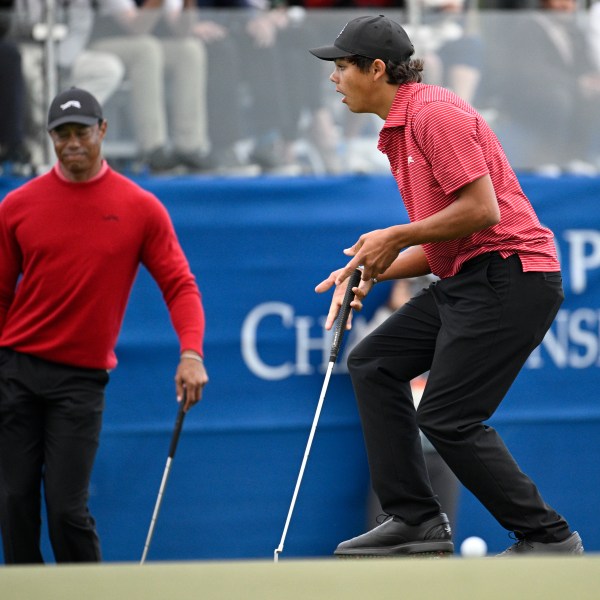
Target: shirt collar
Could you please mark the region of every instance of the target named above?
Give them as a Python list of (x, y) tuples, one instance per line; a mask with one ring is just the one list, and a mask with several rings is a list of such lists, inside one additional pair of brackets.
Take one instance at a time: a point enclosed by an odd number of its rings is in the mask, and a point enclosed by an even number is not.
[(384, 124), (383, 129), (394, 127), (406, 126), (408, 103), (412, 94), (414, 86), (413, 84), (401, 84), (398, 88), (386, 120)]
[[(87, 183), (95, 181), (104, 175), (108, 169), (108, 163), (103, 158), (101, 167), (99, 171), (95, 176), (88, 180), (81, 183)], [(65, 176), (61, 170), (58, 161), (54, 166), (54, 171), (57, 176), (63, 181), (67, 182), (74, 183)]]

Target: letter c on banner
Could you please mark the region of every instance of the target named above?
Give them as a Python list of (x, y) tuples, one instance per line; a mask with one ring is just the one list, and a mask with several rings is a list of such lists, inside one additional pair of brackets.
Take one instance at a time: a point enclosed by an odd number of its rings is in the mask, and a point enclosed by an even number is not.
[(268, 365), (262, 361), (258, 353), (257, 340), (257, 332), (260, 322), (267, 316), (280, 316), (284, 326), (288, 328), (294, 326), (294, 311), (291, 305), (280, 302), (268, 302), (259, 305), (249, 312), (243, 324), (241, 334), (241, 349), (243, 358), (250, 371), (259, 377), (268, 380), (279, 380), (284, 379), (292, 375), (294, 371), (294, 362), (285, 362), (277, 366)]

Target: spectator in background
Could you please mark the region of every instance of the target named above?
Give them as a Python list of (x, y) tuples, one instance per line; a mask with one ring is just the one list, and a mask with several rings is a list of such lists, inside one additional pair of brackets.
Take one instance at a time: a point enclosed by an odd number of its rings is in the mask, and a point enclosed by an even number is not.
[(600, 0), (596, 0), (590, 7), (589, 14), (588, 39), (592, 49), (594, 61), (597, 69), (600, 70)]
[(427, 82), (449, 88), (466, 101), (472, 104), (477, 104), (477, 95), (484, 63), (484, 53), (483, 41), (476, 25), (475, 11), (471, 10), (469, 0), (422, 0), (424, 12), (423, 25), (419, 28), (420, 34), (412, 35), (428, 49), (424, 54), (428, 67)]
[[(87, 47), (92, 29), (94, 15), (90, 0), (70, 0), (69, 2), (58, 4), (53, 19), (56, 24), (63, 25), (62, 34), (56, 41), (56, 58), (58, 70), (58, 84), (65, 87), (77, 83), (84, 85), (104, 104), (123, 81), (124, 67), (119, 58), (112, 53), (93, 51)], [(26, 113), (26, 132), (27, 142), (32, 154), (32, 160), (34, 168), (43, 167), (45, 163), (46, 134), (44, 125), (46, 108), (44, 99), (46, 94), (45, 36), (34, 35), (35, 28), (46, 22), (46, 3), (42, 0), (15, 0), (15, 38), (18, 42), (23, 58), (23, 70), (25, 97), (22, 106)]]
[(0, 113), (2, 117), (0, 121), (0, 164), (7, 162), (13, 163), (16, 171), (27, 166), (30, 160), (30, 155), (25, 143), (26, 112), (25, 91), (25, 86), (22, 68), (21, 54), (15, 42), (5, 38), (11, 29), (12, 1), (3, 0), (0, 4), (0, 74), (2, 82), (0, 89)]
[[(244, 102), (240, 88), (242, 77), (241, 55), (239, 51), (236, 38), (239, 33), (230, 11), (244, 7), (246, 3), (230, 0), (213, 2), (200, 0), (196, 5), (196, 16), (190, 32), (204, 45), (207, 55), (207, 79), (212, 83), (207, 88), (208, 133), (214, 158), (217, 164), (248, 169), (249, 173), (260, 172), (260, 167), (248, 160), (248, 148), (242, 147), (247, 136), (247, 130), (243, 112)], [(264, 65), (267, 70), (269, 65)]]
[[(596, 0), (590, 7), (587, 31), (587, 38), (592, 50), (593, 58), (596, 70), (600, 72), (600, 0)], [(591, 152), (595, 166), (600, 172), (600, 131), (594, 131), (593, 135)]]
[[(503, 54), (490, 77), (495, 81), (501, 111), (508, 122), (509, 130), (499, 135), (508, 152), (515, 154), (513, 160), (541, 173), (558, 174), (563, 170), (586, 174), (595, 174), (598, 157), (593, 154), (592, 136), (596, 135), (600, 127), (600, 73), (594, 61), (589, 41), (577, 20), (577, 0), (541, 0), (538, 11), (518, 13), (514, 16), (514, 28), (496, 32), (498, 47), (509, 48), (515, 59), (508, 67)], [(525, 153), (519, 157), (519, 150)]]
[[(307, 41), (317, 43), (321, 40), (314, 26), (314, 20), (307, 22), (306, 17), (306, 10), (297, 6), (289, 6), (284, 9), (278, 9), (281, 14), (277, 51), (281, 52), (281, 72), (287, 96), (287, 118), (284, 122), (292, 125), (290, 130), (283, 127), (284, 134), (290, 139), (305, 138), (314, 145), (321, 155), (326, 172), (337, 173), (342, 169), (337, 154), (339, 138), (331, 110), (326, 102), (322, 85), (323, 80), (320, 66), (309, 60), (307, 61), (304, 53)], [(301, 122), (305, 119), (304, 128)]]
[(131, 85), (131, 119), (142, 162), (155, 172), (165, 171), (181, 166), (193, 171), (212, 170), (214, 163), (209, 155), (210, 147), (207, 126), (206, 101), (206, 54), (203, 44), (190, 34), (190, 21), (186, 18), (193, 7), (193, 0), (139, 0), (139, 7), (134, 0), (105, 0), (100, 2), (91, 43), (92, 49), (116, 54), (125, 64), (127, 78)]
[(243, 59), (244, 67), (240, 77), (249, 95), (250, 105), (248, 113), (249, 132), (252, 140), (251, 161), (258, 163), (265, 172), (293, 175), (301, 173), (296, 161), (294, 142), (299, 115), (293, 113), (289, 90), (285, 87), (289, 80), (285, 79), (281, 43), (281, 34), (288, 24), (283, 9), (271, 8), (270, 1), (255, 3), (247, 2), (242, 22), (242, 28), (235, 37), (240, 55)]
[[(65, 89), (73, 85), (86, 89), (103, 105), (114, 93), (122, 83), (125, 73), (125, 67), (122, 61), (116, 54), (106, 51), (95, 51), (88, 48), (94, 24), (95, 12), (90, 0), (70, 0), (64, 7), (64, 22), (67, 27), (67, 36), (57, 45), (57, 62), (59, 69), (59, 77), (60, 87)], [(36, 0), (40, 3), (44, 0)]]
[[(251, 164), (257, 164), (265, 173), (298, 174), (303, 170), (298, 164), (297, 141), (307, 132), (321, 153), (328, 171), (335, 172), (340, 169), (335, 160), (335, 141), (332, 117), (322, 103), (320, 71), (303, 58), (299, 51), (313, 33), (303, 22), (303, 11), (290, 11), (283, 5), (274, 8), (268, 1), (258, 3), (247, 0), (198, 0), (199, 16), (194, 29), (195, 34), (205, 42), (209, 57), (208, 67), (211, 84), (208, 91), (208, 110), (210, 117), (210, 138), (220, 155), (242, 138), (248, 142), (247, 149)], [(310, 122), (303, 131), (305, 121)]]

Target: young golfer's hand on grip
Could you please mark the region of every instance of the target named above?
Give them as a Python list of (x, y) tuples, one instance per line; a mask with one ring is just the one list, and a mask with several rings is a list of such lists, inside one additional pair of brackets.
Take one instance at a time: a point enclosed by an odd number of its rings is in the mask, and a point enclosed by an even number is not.
[[(317, 285), (315, 289), (316, 293), (323, 293), (335, 286), (335, 288), (326, 321), (325, 326), (325, 330), (330, 330), (338, 316), (349, 281), (346, 276), (340, 284), (336, 284), (341, 272), (346, 269), (338, 269), (330, 274), (330, 276)], [(353, 287), (354, 297), (349, 306), (356, 311), (361, 311), (363, 306), (362, 302), (375, 283), (371, 280), (366, 281), (360, 280), (358, 285)], [(352, 315), (350, 311), (346, 325), (346, 329), (351, 329)]]
[(399, 252), (409, 245), (405, 234), (409, 231), (403, 224), (382, 229), (376, 230), (361, 235), (354, 245), (344, 250), (345, 255), (353, 257), (344, 268), (339, 270), (336, 284), (339, 284), (357, 268), (362, 268), (363, 272), (362, 279), (366, 281), (371, 280), (385, 272), (398, 256)]

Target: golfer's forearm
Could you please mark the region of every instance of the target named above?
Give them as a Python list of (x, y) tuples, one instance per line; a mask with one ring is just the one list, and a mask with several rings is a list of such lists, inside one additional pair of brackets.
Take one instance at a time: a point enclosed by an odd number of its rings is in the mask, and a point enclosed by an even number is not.
[(431, 272), (424, 250), (421, 246), (413, 246), (400, 253), (398, 257), (383, 274), (377, 277), (378, 281), (416, 277), (428, 274)]

